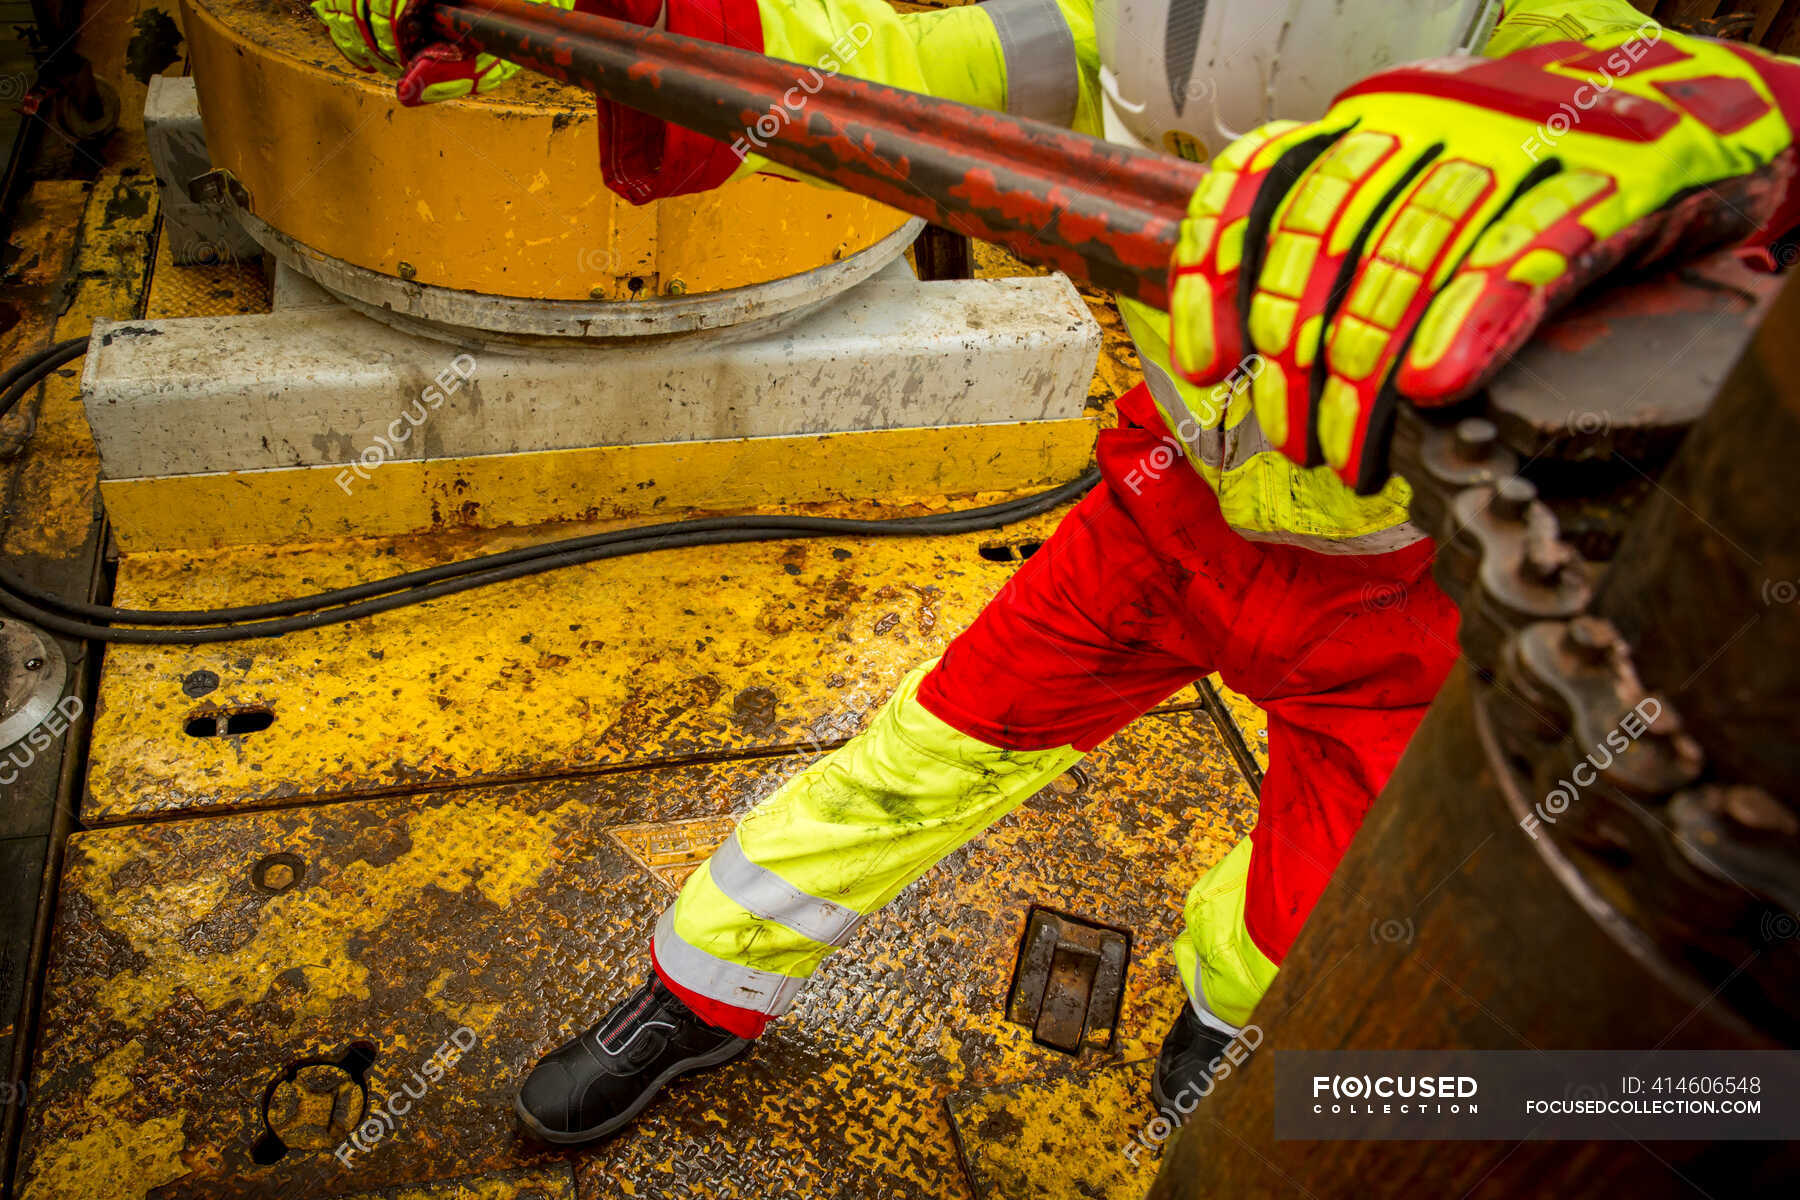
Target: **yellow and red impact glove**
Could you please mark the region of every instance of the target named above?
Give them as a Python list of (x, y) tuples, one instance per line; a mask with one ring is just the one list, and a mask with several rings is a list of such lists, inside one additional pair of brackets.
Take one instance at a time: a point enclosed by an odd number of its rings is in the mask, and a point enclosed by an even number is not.
[[(519, 72), (514, 64), (443, 41), (424, 23), (424, 0), (312, 0), (311, 9), (324, 22), (336, 47), (358, 70), (381, 73), (398, 78), (397, 96), (404, 105), (413, 106), (489, 91)], [(594, 5), (573, 0), (529, 0), (567, 10), (600, 11)], [(652, 20), (662, 0), (648, 0)], [(627, 6), (632, 0), (620, 0), (618, 7)]]
[[(440, 39), (424, 20), (425, 0), (313, 0), (312, 9), (325, 23), (335, 45), (357, 69), (398, 77), (397, 95), (403, 105), (413, 106), (489, 91), (519, 72), (516, 65)], [(713, 188), (728, 179), (744, 160), (731, 147), (601, 98), (598, 102), (601, 165), (608, 187), (634, 203)], [(762, 52), (763, 42), (757, 0), (532, 0), (562, 9), (646, 25), (659, 25), (671, 32)]]
[(1382, 72), (1343, 92), (1319, 122), (1266, 125), (1226, 148), (1189, 206), (1171, 279), (1171, 349), (1175, 366), (1197, 386), (1221, 381), (1253, 351), (1265, 361), (1254, 382), (1254, 411), (1269, 442), (1302, 466), (1328, 463), (1361, 493), (1375, 492), (1387, 478), (1387, 446), (1398, 396), (1423, 406), (1446, 405), (1469, 395), (1529, 337), (1548, 312), (1610, 270), (1748, 240), (1768, 244), (1800, 221), (1793, 128), (1800, 123), (1800, 65), (1750, 48), (1671, 33), (1651, 24), (1633, 33), (1532, 47), (1504, 57), (1433, 60)]

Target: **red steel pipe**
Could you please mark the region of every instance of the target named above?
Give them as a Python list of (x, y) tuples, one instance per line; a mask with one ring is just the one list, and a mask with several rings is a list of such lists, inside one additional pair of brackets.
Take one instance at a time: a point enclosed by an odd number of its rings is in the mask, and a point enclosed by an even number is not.
[(436, 33), (520, 65), (972, 237), (1004, 246), (1021, 257), (1060, 270), (1083, 282), (1166, 307), (1168, 266), (1189, 198), (1204, 177), (1205, 169), (1178, 158), (1119, 146), (1046, 124), (841, 75), (829, 78), (810, 95), (798, 84), (813, 81), (815, 69), (632, 24), (513, 0), (440, 0), (429, 13)]

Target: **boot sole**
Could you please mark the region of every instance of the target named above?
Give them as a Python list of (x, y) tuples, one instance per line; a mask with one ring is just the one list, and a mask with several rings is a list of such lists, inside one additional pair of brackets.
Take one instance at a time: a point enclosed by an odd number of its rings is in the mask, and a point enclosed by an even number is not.
[(737, 1045), (727, 1045), (706, 1055), (682, 1060), (672, 1065), (654, 1080), (628, 1109), (611, 1119), (588, 1129), (569, 1132), (552, 1130), (545, 1126), (522, 1105), (522, 1096), (514, 1095), (514, 1108), (521, 1121), (534, 1136), (547, 1143), (558, 1145), (576, 1145), (604, 1138), (632, 1122), (669, 1083), (683, 1075), (721, 1066), (748, 1051), (754, 1043), (751, 1039)]

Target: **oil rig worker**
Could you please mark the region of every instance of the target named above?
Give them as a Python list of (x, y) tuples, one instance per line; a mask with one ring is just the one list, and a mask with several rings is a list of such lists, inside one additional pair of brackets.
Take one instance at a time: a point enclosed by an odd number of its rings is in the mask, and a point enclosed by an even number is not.
[[(872, 912), (1135, 718), (1210, 671), (1267, 710), (1269, 759), (1255, 830), (1191, 887), (1173, 957), (1189, 998), (1161, 1047), (1152, 1093), (1160, 1106), (1185, 1112), (1210, 1088), (1207, 1072), (1247, 1022), (1456, 656), (1457, 613), (1428, 575), (1434, 546), (1407, 518), (1408, 486), (1387, 474), (1386, 445), (1396, 403), (1445, 404), (1466, 396), (1529, 336), (1546, 312), (1601, 274), (1724, 243), (1769, 246), (1800, 219), (1792, 129), (1800, 118), (1800, 65), (1756, 50), (1663, 30), (1621, 0), (1516, 0), (1509, 4), (1322, 0), (1003, 0), (900, 16), (883, 0), (547, 0), (1209, 161), (1175, 254), (1170, 314), (1122, 301), (1146, 374), (1096, 445), (1102, 480), (937, 661), (917, 666), (857, 737), (792, 778), (746, 816), (654, 927), (648, 981), (589, 1030), (547, 1055), (526, 1078), (516, 1105), (528, 1129), (549, 1142), (578, 1144), (630, 1122), (672, 1078), (740, 1056)], [(464, 95), (502, 82), (513, 65), (428, 40), (415, 0), (316, 0), (338, 46), (358, 65), (399, 75), (408, 102)], [(750, 134), (735, 149), (602, 101), (602, 159), (610, 187), (636, 203), (706, 189), (759, 166)]]

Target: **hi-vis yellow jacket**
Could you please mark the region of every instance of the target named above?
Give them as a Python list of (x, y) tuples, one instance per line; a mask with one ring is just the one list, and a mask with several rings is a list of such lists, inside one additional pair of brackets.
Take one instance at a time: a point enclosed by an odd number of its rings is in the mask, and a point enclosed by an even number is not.
[[(1069, 126), (1103, 137), (1094, 0), (988, 0), (978, 5), (899, 14), (884, 0), (757, 0), (766, 55), (989, 108)], [(1167, 315), (1140, 303), (1121, 299), (1122, 313), (1139, 350), (1147, 382), (1171, 430), (1181, 434), (1189, 460), (1216, 491), (1227, 522), (1248, 539), (1292, 543), (1328, 553), (1368, 554), (1395, 550), (1424, 536), (1406, 520), (1409, 489), (1396, 477), (1377, 495), (1359, 498), (1328, 466), (1303, 469), (1269, 447), (1244, 390), (1216, 428), (1208, 428), (1206, 393), (1185, 383), (1168, 366)], [(1486, 46), (1491, 55), (1549, 41), (1575, 40), (1642, 27), (1646, 18), (1623, 0), (1514, 0)], [(764, 164), (747, 138), (745, 172)]]

